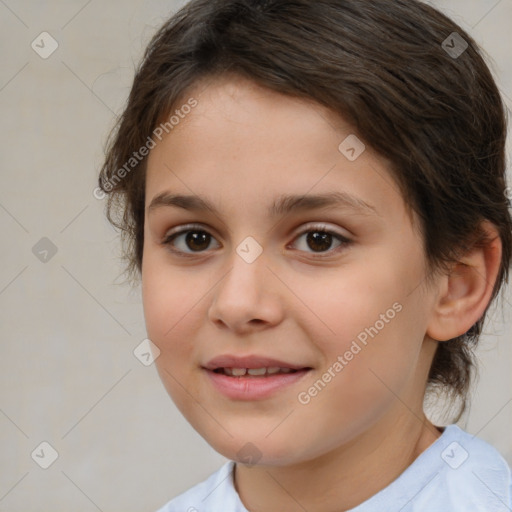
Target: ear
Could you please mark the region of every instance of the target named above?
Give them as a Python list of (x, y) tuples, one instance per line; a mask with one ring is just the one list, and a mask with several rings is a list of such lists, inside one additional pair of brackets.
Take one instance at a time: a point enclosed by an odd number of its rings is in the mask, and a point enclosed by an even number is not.
[(436, 299), (426, 334), (431, 338), (438, 341), (445, 341), (466, 333), (483, 315), (489, 303), (499, 270), (502, 256), (502, 244), (497, 230), (491, 222), (483, 221), (482, 227), (487, 236), (487, 241), (484, 246), (475, 246), (468, 250), (460, 260), (453, 264), (450, 273), (440, 278), (439, 293)]

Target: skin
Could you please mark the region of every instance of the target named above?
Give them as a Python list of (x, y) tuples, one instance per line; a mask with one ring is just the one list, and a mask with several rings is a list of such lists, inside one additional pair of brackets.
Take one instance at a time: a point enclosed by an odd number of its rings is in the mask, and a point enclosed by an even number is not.
[[(281, 95), (237, 77), (226, 77), (199, 84), (189, 92), (199, 103), (150, 153), (147, 164), (145, 233), (142, 272), (143, 303), (148, 335), (161, 352), (156, 361), (158, 372), (171, 398), (195, 430), (217, 451), (227, 458), (240, 462), (239, 452), (249, 441), (256, 446), (260, 457), (256, 465), (236, 464), (235, 487), (249, 511), (341, 511), (357, 506), (393, 481), (414, 459), (440, 436), (440, 431), (426, 418), (422, 407), (428, 372), (437, 344), (463, 333), (484, 313), (499, 264), (501, 246), (498, 238), (486, 249), (474, 250), (447, 275), (439, 275), (427, 286), (427, 270), (421, 238), (390, 174), (388, 162), (368, 148), (352, 163), (337, 148), (355, 129), (323, 107), (312, 102)], [(269, 399), (254, 401), (231, 400), (215, 390), (202, 367), (213, 357), (227, 353), (239, 355), (259, 354), (314, 368), (303, 380), (276, 393)], [(347, 208), (314, 209), (269, 219), (266, 209), (281, 194), (318, 194), (331, 191), (346, 192), (372, 205), (378, 213), (363, 213)], [(397, 302), (402, 308), (306, 406), (298, 401), (298, 394), (309, 389), (347, 350), (364, 329), (373, 325)], [(219, 214), (165, 206), (148, 210), (153, 198), (163, 192), (198, 195), (212, 202)], [(326, 229), (351, 241), (342, 246), (335, 236), (324, 250), (307, 240), (307, 233), (318, 232), (318, 222)], [(250, 265), (236, 253), (236, 247), (249, 235), (264, 249), (261, 255)], [(182, 235), (166, 246), (162, 240), (181, 228), (210, 234), (199, 250)], [(170, 248), (190, 255), (181, 257)]]

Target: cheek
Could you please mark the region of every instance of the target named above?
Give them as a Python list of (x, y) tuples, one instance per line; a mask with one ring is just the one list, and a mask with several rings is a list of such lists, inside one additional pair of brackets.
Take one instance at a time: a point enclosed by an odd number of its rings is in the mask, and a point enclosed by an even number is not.
[[(418, 292), (410, 294), (411, 284), (420, 275), (418, 270), (396, 258), (389, 257), (385, 262), (386, 272), (382, 271), (382, 257), (380, 266), (366, 262), (350, 267), (350, 272), (339, 269), (338, 274), (316, 286), (308, 297), (315, 304), (314, 313), (322, 322), (316, 321), (316, 336), (311, 328), (311, 339), (314, 340), (323, 356), (322, 372), (329, 372), (336, 375), (329, 384), (332, 394), (328, 393), (323, 397), (360, 411), (371, 410), (373, 405), (392, 396), (392, 390), (398, 392), (413, 375), (420, 354), (426, 322), (424, 312), (425, 306)], [(324, 380), (329, 380), (330, 376), (326, 375)]]
[(389, 330), (399, 317), (404, 295), (399, 278), (393, 279), (394, 272), (380, 272), (376, 268), (361, 264), (356, 266), (351, 266), (350, 270), (338, 269), (330, 275), (324, 277), (321, 282), (310, 282), (301, 289), (309, 291), (304, 300), (310, 307), (309, 317), (313, 313), (317, 327), (317, 335), (322, 334), (319, 342), (326, 353), (342, 354), (350, 348), (353, 341), (358, 340), (363, 344), (374, 336), (380, 337), (381, 333)]
[(343, 406), (351, 408), (354, 416), (364, 418), (370, 413), (374, 417), (391, 405), (400, 396), (405, 403), (412, 403), (412, 395), (421, 388), (422, 378), (419, 372), (421, 359), (424, 333), (422, 315), (414, 302), (404, 301), (401, 303), (395, 302), (391, 308), (383, 309), (383, 316), (372, 316), (368, 318), (368, 324), (362, 329), (355, 325), (352, 336), (343, 339), (343, 343), (339, 345), (337, 354), (342, 355), (343, 365), (336, 392), (333, 388), (331, 399), (341, 401)]
[(148, 251), (144, 253), (142, 272), (142, 294), (144, 313), (148, 334), (165, 345), (179, 337), (184, 325), (190, 324), (190, 317), (194, 315), (195, 310), (200, 309), (200, 298), (207, 290), (206, 284), (203, 291), (195, 282), (193, 285), (190, 272), (181, 272), (174, 270), (165, 260), (165, 256)]
[(167, 392), (180, 411), (186, 416), (192, 405), (190, 395), (197, 396), (194, 381), (191, 377), (192, 366), (200, 360), (195, 352), (194, 331), (200, 324), (198, 298), (192, 294), (180, 292), (186, 284), (177, 279), (170, 280), (165, 277), (165, 272), (161, 273), (151, 270), (143, 274), (142, 290), (143, 294), (144, 313), (148, 338), (160, 349), (160, 355), (154, 362), (161, 380)]
[(178, 272), (170, 272), (168, 268), (151, 264), (151, 258), (148, 258), (142, 274), (142, 294), (145, 320), (148, 337), (160, 350), (160, 355), (156, 360), (156, 365), (169, 390), (168, 384), (175, 388), (173, 377), (180, 382), (183, 380), (185, 369), (198, 362), (194, 349), (195, 332), (201, 324), (200, 317), (205, 314), (201, 310), (201, 295), (206, 292), (190, 286), (189, 278), (186, 278)]
[(409, 314), (404, 307), (394, 318), (379, 331), (361, 331), (353, 318), (343, 324), (339, 323), (339, 328), (356, 333), (363, 332), (366, 336), (366, 345), (355, 335), (340, 336), (328, 346), (324, 346), (326, 365), (317, 372), (317, 378), (310, 383), (311, 387), (302, 390), (301, 404), (308, 400), (308, 405), (300, 405), (305, 417), (322, 417), (322, 423), (331, 435), (338, 436), (337, 440), (341, 443), (346, 442), (375, 423), (381, 417), (398, 404), (396, 396), (400, 396), (405, 403), (413, 403), (406, 395), (414, 379), (421, 343), (417, 343), (410, 338), (409, 321), (404, 315)]

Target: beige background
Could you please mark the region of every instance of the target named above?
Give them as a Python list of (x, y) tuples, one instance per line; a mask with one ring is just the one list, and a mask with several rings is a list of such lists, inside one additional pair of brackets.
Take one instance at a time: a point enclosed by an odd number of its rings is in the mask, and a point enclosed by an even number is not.
[[(1, 356), (0, 361), (0, 511), (154, 511), (172, 497), (208, 476), (227, 459), (214, 452), (180, 415), (164, 391), (153, 366), (143, 366), (132, 352), (145, 337), (140, 291), (119, 283), (119, 237), (103, 217), (103, 202), (92, 197), (105, 138), (129, 91), (134, 65), (158, 24), (185, 2), (167, 1), (74, 0), (70, 1), (0, 0), (0, 33), (3, 63), (0, 67), (1, 151), (0, 223), (1, 235), (0, 297)], [(502, 305), (492, 314), (480, 349), (481, 377), (471, 410), (460, 426), (492, 443), (512, 462), (512, 394), (510, 306), (511, 294), (508, 290)], [(512, 0), (453, 0), (436, 3), (472, 33), (492, 57), (498, 83), (512, 108)], [(44, 60), (31, 48), (31, 42), (45, 30), (58, 42), (57, 51)], [(48, 469), (42, 469), (30, 456), (43, 440), (49, 443), (60, 455)], [(45, 237), (50, 240), (58, 252), (43, 263), (32, 250)], [(49, 460), (50, 448), (38, 448), (39, 461)]]

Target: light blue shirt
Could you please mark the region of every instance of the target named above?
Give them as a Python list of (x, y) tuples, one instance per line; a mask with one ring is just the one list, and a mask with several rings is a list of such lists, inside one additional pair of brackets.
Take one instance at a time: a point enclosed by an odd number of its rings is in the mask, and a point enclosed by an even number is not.
[[(496, 449), (482, 440), (472, 436), (455, 425), (449, 425), (440, 437), (421, 454), (396, 480), (367, 500), (348, 512), (512, 512), (512, 478), (509, 466)], [(242, 503), (234, 486), (233, 473), (235, 462), (229, 461), (207, 479), (170, 501), (156, 512), (249, 512)]]

